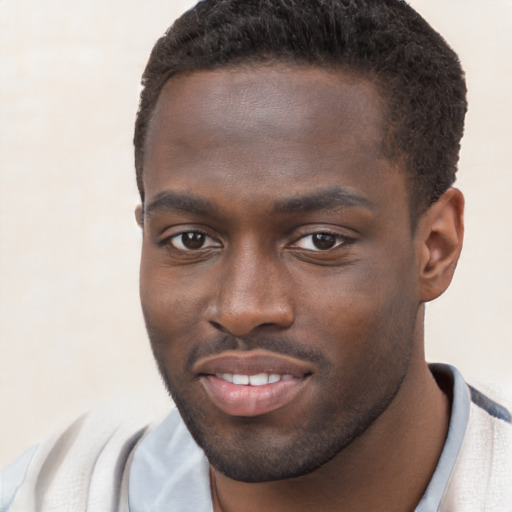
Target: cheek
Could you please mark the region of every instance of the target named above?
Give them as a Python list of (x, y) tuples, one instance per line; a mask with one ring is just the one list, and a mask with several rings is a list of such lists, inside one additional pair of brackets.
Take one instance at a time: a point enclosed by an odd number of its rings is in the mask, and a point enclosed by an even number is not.
[(376, 258), (372, 261), (342, 268), (328, 274), (319, 273), (307, 283), (299, 283), (298, 287), (310, 291), (308, 295), (303, 297), (303, 318), (298, 320), (301, 326), (316, 326), (321, 339), (331, 340), (326, 349), (331, 351), (333, 346), (338, 350), (349, 351), (354, 355), (359, 354), (377, 353), (388, 350), (394, 350), (394, 344), (403, 347), (409, 343), (413, 334), (418, 303), (415, 294), (414, 268), (411, 264), (411, 258), (397, 256), (393, 258)]
[(143, 251), (140, 272), (140, 298), (145, 322), (155, 355), (162, 354), (162, 358), (172, 350), (173, 358), (179, 353), (186, 351), (186, 344), (180, 341), (198, 337), (199, 321), (203, 307), (201, 299), (201, 281), (193, 275), (192, 268), (188, 269), (183, 267), (177, 270), (164, 264), (159, 263), (157, 258), (152, 258), (150, 253)]

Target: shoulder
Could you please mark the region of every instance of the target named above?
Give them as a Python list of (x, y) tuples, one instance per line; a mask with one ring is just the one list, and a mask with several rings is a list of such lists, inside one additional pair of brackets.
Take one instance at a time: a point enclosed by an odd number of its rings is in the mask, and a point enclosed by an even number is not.
[(67, 512), (85, 509), (84, 503), (93, 510), (117, 511), (123, 509), (122, 489), (126, 482), (126, 469), (135, 447), (150, 429), (148, 418), (134, 417), (122, 418), (117, 414), (107, 414), (102, 410), (82, 416), (69, 426), (22, 456), (18, 461), (2, 471), (1, 482), (7, 481), (9, 489), (2, 495), (2, 511), (17, 512), (45, 511), (47, 510)]
[(462, 446), (450, 480), (446, 501), (451, 504), (451, 509), (463, 512), (485, 511), (490, 512), (501, 512), (512, 509), (512, 391), (504, 386), (469, 386), (468, 388), (471, 399), (469, 419)]

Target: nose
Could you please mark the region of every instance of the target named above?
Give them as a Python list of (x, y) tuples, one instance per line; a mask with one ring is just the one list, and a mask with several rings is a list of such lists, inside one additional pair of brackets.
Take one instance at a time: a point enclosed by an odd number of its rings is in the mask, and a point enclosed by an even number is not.
[(290, 281), (281, 265), (272, 259), (247, 248), (247, 250), (241, 250), (226, 259), (214, 296), (208, 306), (207, 317), (208, 321), (218, 329), (235, 337), (244, 337), (259, 329), (263, 328), (283, 330), (291, 326), (294, 321), (294, 312), (290, 294)]

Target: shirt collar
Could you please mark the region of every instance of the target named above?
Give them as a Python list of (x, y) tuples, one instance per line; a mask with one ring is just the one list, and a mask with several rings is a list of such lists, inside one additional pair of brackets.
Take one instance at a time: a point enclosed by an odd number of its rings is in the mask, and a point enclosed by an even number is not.
[(436, 380), (445, 379), (452, 383), (452, 403), (450, 421), (446, 440), (437, 466), (428, 486), (415, 512), (428, 512), (437, 511), (440, 506), (462, 445), (469, 419), (471, 398), (468, 387), (461, 374), (455, 367), (445, 364), (431, 364), (430, 369)]
[(209, 479), (209, 465), (204, 453), (195, 442), (180, 417), (177, 409), (173, 409), (167, 417), (140, 443), (135, 452), (130, 470), (129, 483), (129, 502), (130, 512), (162, 512), (171, 510), (197, 512), (213, 512)]

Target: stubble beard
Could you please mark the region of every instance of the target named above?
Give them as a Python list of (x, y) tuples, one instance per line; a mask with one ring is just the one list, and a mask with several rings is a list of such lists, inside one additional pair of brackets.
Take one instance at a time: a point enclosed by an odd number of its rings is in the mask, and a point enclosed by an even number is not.
[[(314, 348), (302, 345), (293, 339), (256, 337), (244, 341), (227, 336), (192, 344), (177, 375), (172, 375), (168, 334), (159, 331), (145, 313), (146, 326), (154, 356), (164, 383), (189, 431), (214, 468), (233, 480), (251, 483), (275, 481), (300, 477), (311, 473), (330, 461), (368, 430), (372, 425), (389, 407), (399, 392), (408, 373), (413, 355), (413, 344), (416, 313), (410, 312), (401, 323), (390, 325), (390, 331), (382, 333), (377, 343), (387, 342), (388, 350), (378, 352), (368, 359), (366, 367), (353, 372), (352, 377), (341, 377), (330, 361), (323, 353)], [(225, 350), (247, 350), (256, 348), (313, 361), (319, 373), (308, 378), (317, 378), (317, 389), (321, 390), (310, 405), (306, 414), (295, 414), (299, 419), (293, 423), (285, 419), (283, 411), (277, 410), (257, 417), (232, 417), (222, 426), (213, 422), (210, 402), (205, 405), (197, 391), (197, 383), (190, 370), (196, 360), (207, 355)], [(373, 346), (367, 339), (366, 346)]]
[[(188, 429), (198, 445), (203, 449), (210, 464), (218, 471), (234, 480), (251, 483), (266, 482), (295, 478), (309, 474), (327, 463), (363, 434), (389, 406), (399, 391), (406, 374), (409, 363), (409, 357), (403, 357), (398, 380), (391, 380), (386, 376), (372, 376), (373, 382), (387, 382), (389, 386), (373, 385), (380, 388), (376, 396), (372, 394), (371, 404), (364, 400), (349, 400), (341, 422), (336, 411), (331, 407), (318, 408), (300, 424), (294, 425), (292, 430), (283, 433), (282, 428), (269, 426), (266, 417), (234, 418), (237, 427), (234, 434), (228, 435), (224, 432), (218, 431), (192, 397), (188, 396), (187, 390), (174, 383), (168, 374), (159, 356), (154, 354), (165, 385)], [(368, 397), (368, 389), (359, 389), (358, 397)]]

